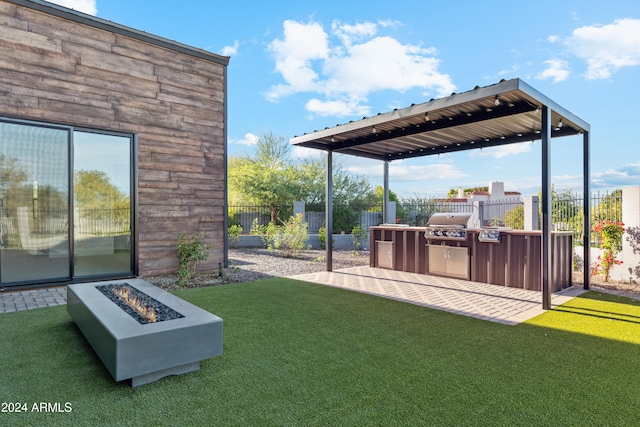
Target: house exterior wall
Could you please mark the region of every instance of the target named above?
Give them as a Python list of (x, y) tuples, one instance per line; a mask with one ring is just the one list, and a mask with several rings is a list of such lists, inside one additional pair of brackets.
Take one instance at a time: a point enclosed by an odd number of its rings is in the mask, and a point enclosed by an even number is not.
[(174, 272), (177, 267), (176, 240), (178, 234), (202, 234), (205, 242), (215, 244), (208, 261), (200, 270), (216, 269), (225, 259), (226, 175), (226, 69), (228, 58), (188, 47), (159, 38), (136, 37), (137, 31), (113, 24), (113, 31), (107, 21), (41, 2), (0, 0), (0, 116), (103, 130), (137, 134), (138, 176), (137, 223), (139, 274), (144, 276)]

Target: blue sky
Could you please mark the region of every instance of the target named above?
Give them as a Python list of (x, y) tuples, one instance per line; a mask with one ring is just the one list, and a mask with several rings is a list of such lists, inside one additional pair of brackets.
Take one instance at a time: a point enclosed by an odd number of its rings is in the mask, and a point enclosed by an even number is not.
[[(637, 0), (597, 1), (428, 1), (300, 1), (260, 2), (256, 1), (80, 0), (57, 0), (58, 4), (231, 58), (228, 70), (228, 144), (230, 156), (248, 153), (256, 139), (266, 131), (288, 138), (444, 96), (518, 77), (591, 124), (591, 180), (594, 191), (640, 184), (640, 143), (634, 130), (640, 109), (640, 6)], [(450, 188), (482, 186), (492, 181), (505, 181), (505, 190), (535, 195), (540, 187), (540, 142), (536, 142), (390, 163), (390, 189), (404, 196), (444, 196)], [(551, 174), (556, 189), (582, 191), (582, 137), (553, 139)], [(382, 163), (348, 156), (336, 156), (343, 167), (368, 178), (373, 185), (382, 184)], [(295, 156), (312, 156), (320, 153), (296, 150)]]

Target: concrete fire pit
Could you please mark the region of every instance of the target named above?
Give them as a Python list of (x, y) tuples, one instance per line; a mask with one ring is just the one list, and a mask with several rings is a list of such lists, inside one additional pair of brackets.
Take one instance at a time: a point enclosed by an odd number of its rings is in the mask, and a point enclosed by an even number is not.
[[(128, 279), (106, 282), (68, 285), (67, 290), (67, 310), (77, 325), (116, 381), (129, 380), (132, 387), (149, 383), (169, 375), (176, 375), (198, 370), (202, 360), (222, 354), (223, 323), (222, 319), (161, 289), (156, 287), (141, 279)], [(99, 290), (100, 285), (122, 285), (129, 286), (178, 313), (182, 317), (142, 324)]]

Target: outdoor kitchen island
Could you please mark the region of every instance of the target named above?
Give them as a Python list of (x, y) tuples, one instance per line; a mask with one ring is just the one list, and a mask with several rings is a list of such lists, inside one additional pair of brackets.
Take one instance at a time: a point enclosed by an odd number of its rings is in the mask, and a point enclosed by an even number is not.
[[(370, 227), (370, 266), (409, 272), (451, 277), (470, 281), (541, 291), (541, 232), (506, 229), (465, 229), (461, 236), (452, 238), (434, 236), (424, 237), (428, 228), (388, 224)], [(551, 254), (552, 276), (550, 287), (551, 293), (572, 286), (573, 255), (572, 246), (573, 234), (569, 232), (551, 232)]]

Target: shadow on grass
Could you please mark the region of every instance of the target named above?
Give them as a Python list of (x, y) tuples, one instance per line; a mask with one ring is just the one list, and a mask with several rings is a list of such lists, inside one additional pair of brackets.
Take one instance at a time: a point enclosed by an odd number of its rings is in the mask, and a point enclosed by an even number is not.
[[(570, 313), (585, 316), (589, 316), (605, 320), (612, 320), (640, 324), (640, 301), (629, 298), (595, 292), (589, 292), (576, 297), (582, 299), (602, 302), (599, 306), (603, 308), (596, 308), (579, 306), (577, 307), (571, 304), (556, 307), (554, 311)], [(603, 301), (608, 301), (607, 305)]]

